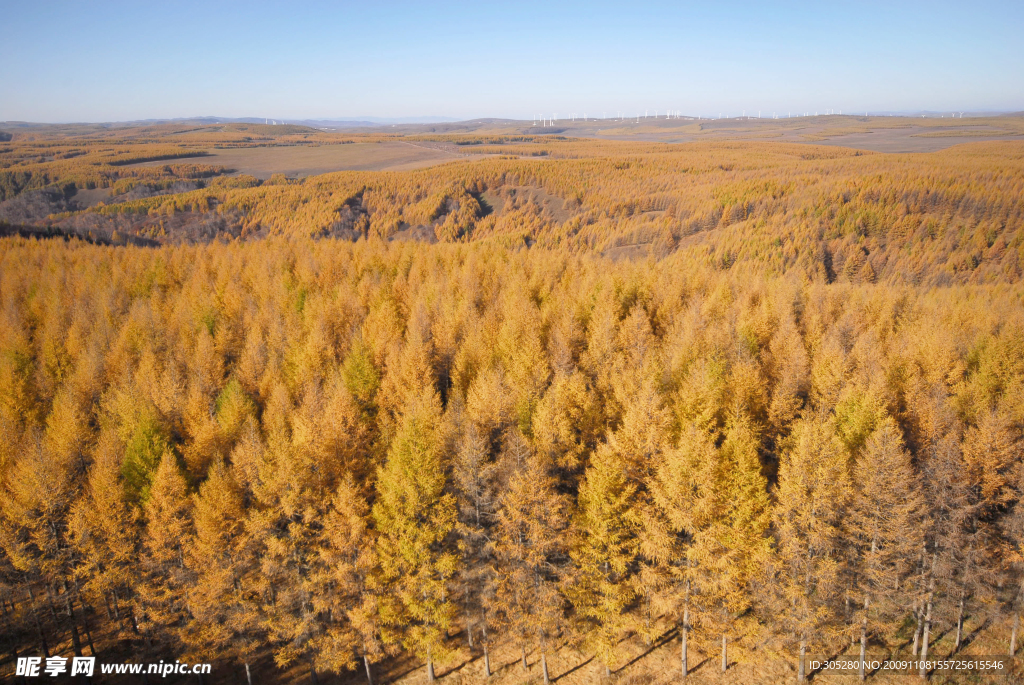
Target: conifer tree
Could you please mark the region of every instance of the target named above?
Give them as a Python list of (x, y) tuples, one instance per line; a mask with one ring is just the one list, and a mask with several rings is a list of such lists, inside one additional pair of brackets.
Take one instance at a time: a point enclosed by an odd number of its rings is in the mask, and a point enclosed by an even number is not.
[(871, 434), (856, 462), (854, 473), (855, 494), (847, 524), (854, 555), (855, 579), (860, 608), (860, 679), (865, 680), (864, 663), (867, 641), (872, 633), (888, 639), (893, 636), (910, 598), (907, 588), (909, 577), (915, 570), (916, 556), (924, 543), (922, 525), (923, 503), (919, 489), (914, 486), (918, 479), (895, 422), (888, 417)]
[[(44, 591), (48, 602), (50, 616), (56, 624), (60, 622), (54, 602), (62, 603), (75, 655), (82, 656), (82, 643), (76, 606), (81, 600), (74, 571), (80, 563), (79, 548), (73, 542), (73, 505), (79, 497), (86, 474), (84, 418), (74, 399), (65, 392), (55, 397), (44, 431), (33, 428), (23, 443), (25, 450), (11, 466), (0, 493), (0, 544), (11, 565), (21, 576), (34, 603), (34, 593)], [(35, 622), (41, 634), (39, 614), (35, 613)], [(90, 642), (88, 630), (82, 625)]]
[(590, 454), (596, 447), (605, 428), (604, 417), (595, 391), (590, 387), (586, 378), (581, 372), (575, 371), (569, 377), (558, 373), (538, 403), (531, 426), (536, 446), (555, 467), (562, 483), (562, 490), (574, 489)]
[(488, 545), (493, 527), (498, 485), (497, 466), (491, 458), (488, 444), (474, 422), (466, 421), (456, 445), (452, 473), (459, 513), (459, 520), (456, 529), (461, 560), (457, 583), (469, 645), (472, 650), (474, 627), (481, 622), (485, 631), (487, 610), (485, 598), (492, 586), (493, 572)]
[(315, 433), (312, 427), (320, 420), (345, 421), (346, 413), (329, 417), (320, 413), (324, 400), (322, 389), (316, 384), (306, 385), (299, 407), (295, 408), (286, 386), (277, 385), (262, 415), (268, 446), (263, 454), (258, 453), (257, 480), (253, 487), (255, 502), (248, 513), (246, 526), (256, 548), (260, 566), (255, 578), (262, 620), (274, 649), (274, 657), (279, 667), (301, 661), (308, 664), (312, 682), (316, 685), (320, 641), (325, 629), (324, 618), (314, 605), (315, 583), (311, 572), (323, 543), (323, 520), (334, 488), (345, 464), (349, 446), (335, 451), (321, 441), (337, 439), (330, 429)]
[(1008, 548), (1007, 560), (1010, 567), (1010, 589), (1008, 602), (1012, 626), (1008, 649), (1009, 656), (1014, 657), (1016, 653), (1020, 629), (1020, 614), (1024, 601), (1024, 460), (1018, 462), (1011, 476), (1016, 498), (1013, 508), (1002, 522)]
[(381, 656), (377, 621), (377, 579), (374, 573), (376, 562), (376, 546), (370, 523), (370, 509), (365, 496), (350, 475), (340, 482), (324, 524), (323, 545), (313, 573), (316, 586), (313, 601), (316, 610), (328, 616), (326, 629), (319, 639), (320, 660), (326, 668), (335, 672), (356, 668), (360, 660), (365, 670), (369, 684), (373, 685), (371, 663)]
[(775, 558), (776, 574), (771, 584), (778, 597), (779, 628), (786, 627), (799, 645), (798, 681), (803, 682), (806, 677), (804, 658), (808, 645), (824, 647), (831, 643), (833, 627), (842, 624), (835, 620), (843, 568), (843, 523), (852, 495), (847, 453), (826, 419), (817, 415), (801, 419), (796, 425), (781, 458), (777, 502), (773, 510), (773, 525), (778, 542)]
[(161, 457), (144, 508), (146, 523), (142, 541), (142, 551), (140, 566), (142, 576), (138, 588), (138, 600), (143, 621), (142, 630), (148, 635), (165, 634), (176, 642), (179, 638), (183, 620), (186, 616), (185, 589), (192, 584), (192, 576), (186, 564), (186, 545), (193, 533), (192, 507), (186, 483), (175, 454), (168, 449)]
[(768, 530), (770, 511), (766, 482), (762, 474), (759, 460), (757, 435), (746, 417), (736, 413), (729, 421), (724, 441), (718, 451), (720, 466), (716, 473), (721, 481), (701, 485), (715, 490), (714, 503), (708, 526), (694, 536), (691, 553), (697, 573), (697, 590), (708, 609), (704, 613), (705, 620), (721, 637), (723, 672), (728, 668), (727, 644), (729, 633), (737, 628), (744, 628), (749, 619), (744, 613), (751, 607), (751, 585), (763, 571), (769, 552)]
[(524, 669), (527, 649), (534, 648), (540, 652), (544, 685), (549, 683), (547, 656), (551, 641), (561, 631), (564, 611), (562, 596), (559, 589), (566, 548), (565, 532), (567, 521), (564, 498), (556, 492), (555, 483), (544, 458), (532, 451), (518, 463), (506, 465), (510, 473), (498, 503), (493, 541), (495, 575), (494, 606), (505, 633), (521, 645)]
[(429, 391), (407, 403), (385, 463), (377, 473), (377, 499), (373, 507), (373, 516), (378, 535), (378, 555), (382, 582), (379, 610), (383, 638), (387, 641), (399, 642), (409, 651), (427, 662), (428, 679), (434, 679), (434, 661), (447, 656), (445, 638), (455, 615), (449, 585), (458, 565), (458, 556), (450, 546), (449, 538), (457, 519), (456, 499), (446, 491), (446, 467), (437, 436), (440, 409), (436, 394)]
[(681, 672), (685, 679), (689, 672), (688, 653), (691, 628), (695, 623), (704, 624), (703, 615), (695, 610), (704, 603), (693, 601), (698, 574), (694, 566), (695, 561), (693, 544), (698, 535), (704, 535), (713, 523), (717, 508), (718, 486), (723, 480), (722, 465), (711, 437), (691, 424), (684, 429), (676, 448), (667, 450), (649, 485), (654, 510), (644, 518), (644, 544), (646, 556), (662, 566), (664, 575), (671, 580), (662, 600), (672, 619), (678, 626), (681, 640)]
[(574, 575), (565, 581), (565, 593), (572, 603), (584, 627), (585, 640), (609, 675), (618, 657), (618, 644), (632, 625), (628, 609), (635, 595), (633, 572), (637, 556), (641, 517), (635, 498), (638, 487), (627, 478), (627, 465), (621, 461), (618, 454), (606, 444), (599, 448), (586, 472), (579, 491), (570, 551), (574, 566)]
[(245, 527), (246, 515), (243, 493), (230, 467), (218, 460), (210, 470), (209, 476), (193, 499), (194, 536), (187, 548), (186, 563), (193, 576), (187, 591), (186, 600), (190, 617), (182, 639), (200, 659), (228, 656), (237, 658), (244, 664), (249, 685), (253, 683), (251, 663), (254, 653), (265, 639), (254, 595), (256, 584), (252, 576), (256, 569), (251, 540)]
[(87, 486), (87, 496), (78, 502), (72, 514), (72, 531), (83, 562), (78, 572), (84, 579), (84, 589), (103, 598), (119, 627), (124, 627), (129, 616), (131, 598), (139, 577), (138, 570), (141, 524), (139, 511), (127, 501), (121, 475), (115, 439), (107, 432), (96, 451)]

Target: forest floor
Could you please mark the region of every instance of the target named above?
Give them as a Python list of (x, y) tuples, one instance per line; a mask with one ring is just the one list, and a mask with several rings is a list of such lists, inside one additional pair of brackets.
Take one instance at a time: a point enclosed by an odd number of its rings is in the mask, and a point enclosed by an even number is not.
[[(612, 677), (606, 678), (603, 665), (571, 644), (555, 642), (547, 658), (550, 681), (562, 685), (678, 685), (680, 681), (680, 642), (677, 630), (671, 630), (650, 645), (635, 636), (620, 644), (620, 662), (612, 666)], [(465, 631), (450, 636), (451, 658), (435, 664), (436, 685), (542, 685), (543, 679), (540, 653), (528, 649), (523, 669), (521, 648), (507, 640), (497, 640), (490, 648), (491, 678), (486, 677), (484, 657), (479, 641), (470, 650)], [(710, 645), (704, 653), (690, 641), (688, 685), (781, 685), (796, 682), (796, 657), (788, 660), (760, 652), (751, 653), (732, 648), (728, 671), (721, 673), (718, 644)], [(955, 625), (938, 627), (929, 653), (933, 659), (1005, 654), (1009, 638), (1008, 626), (983, 623), (968, 615), (964, 627), (964, 645), (955, 653)], [(92, 640), (96, 647), (97, 663), (152, 662), (182, 658), (179, 654), (162, 653), (143, 656), (131, 643), (116, 632), (114, 622), (95, 609), (89, 616)], [(308, 665), (301, 662), (282, 669), (275, 665), (269, 649), (262, 649), (250, 664), (254, 685), (305, 685), (311, 681)], [(427, 685), (426, 664), (405, 654), (373, 664), (374, 685)], [(213, 672), (200, 683), (195, 676), (168, 676), (159, 680), (168, 685), (245, 685), (244, 665), (233, 660), (212, 660)], [(1012, 674), (987, 676), (930, 674), (929, 684), (973, 683), (998, 685), (1024, 682), (1024, 659), (1017, 658)], [(363, 685), (367, 683), (361, 662), (354, 671), (339, 674), (318, 673), (318, 685)], [(811, 671), (809, 681), (833, 685), (853, 685), (858, 682), (857, 675), (827, 675)], [(870, 673), (866, 681), (878, 685), (897, 685), (919, 681), (914, 676)], [(93, 685), (142, 682), (141, 678), (124, 675), (100, 676), (98, 666)], [(62, 641), (50, 645), (51, 653), (68, 657), (73, 653), (70, 635), (64, 634)], [(0, 658), (0, 681), (18, 682), (8, 676), (14, 669), (8, 654)], [(844, 652), (831, 655), (857, 658), (858, 646), (853, 644)], [(37, 652), (27, 643), (19, 652), (31, 656)], [(91, 655), (83, 634), (83, 654)], [(899, 658), (909, 658), (909, 645), (905, 651)], [(868, 650), (878, 658), (885, 658), (875, 650)]]

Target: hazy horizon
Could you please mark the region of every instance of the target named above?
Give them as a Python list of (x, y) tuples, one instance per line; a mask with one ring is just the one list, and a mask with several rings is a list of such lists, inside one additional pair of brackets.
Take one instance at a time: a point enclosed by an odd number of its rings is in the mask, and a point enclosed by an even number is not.
[[(68, 125), (127, 125), (206, 121), (214, 121), (226, 123), (258, 123), (303, 125), (322, 124), (354, 124), (386, 126), (391, 125), (423, 125), (449, 123), (454, 124), (486, 120), (517, 122), (522, 121), (532, 122), (531, 118), (500, 116), (458, 118), (428, 115), (396, 118), (358, 115), (339, 117), (324, 116), (299, 118), (279, 118), (252, 116), (225, 117), (214, 115), (197, 115), (177, 117), (154, 117), (139, 119), (78, 121), (74, 120), (54, 121), (0, 120), (0, 124), (7, 125), (53, 126)], [(965, 118), (999, 116), (1024, 116), (1024, 110), (985, 110), (956, 112), (928, 110), (908, 110), (904, 111), (833, 112), (823, 111), (804, 113), (780, 113), (777, 119), (794, 118), (801, 116), (874, 116), (937, 117), (953, 114)], [(724, 113), (720, 116), (703, 117), (710, 120), (744, 118), (742, 113)], [(772, 119), (772, 113), (761, 112), (761, 117), (756, 111), (746, 113), (751, 118)], [(590, 121), (617, 119), (610, 114), (606, 117), (587, 114)], [(570, 120), (572, 116), (559, 114), (555, 123), (562, 123)], [(639, 112), (639, 119), (655, 116), (653, 109), (646, 114)], [(682, 112), (680, 118), (693, 118), (700, 115)], [(658, 110), (657, 118), (665, 118), (665, 110)], [(637, 118), (635, 113), (624, 116), (627, 120)], [(577, 118), (582, 119), (582, 113)]]
[(810, 3), (721, 3), (714, 6), (521, 3), (501, 9), (461, 3), (336, 6), (316, 3), (287, 9), (263, 2), (241, 11), (213, 3), (148, 6), (117, 2), (98, 7), (56, 2), (45, 6), (5, 3), (0, 58), (13, 67), (0, 81), (0, 120), (35, 122), (114, 122), (197, 117), (197, 111), (224, 118), (329, 119), (417, 119), (533, 118), (538, 115), (599, 117), (671, 110), (699, 116), (817, 112), (1024, 111), (1024, 55), (1017, 37), (1024, 26), (1024, 6), (1006, 2), (978, 2), (968, 8), (952, 3), (860, 3), (824, 7)]

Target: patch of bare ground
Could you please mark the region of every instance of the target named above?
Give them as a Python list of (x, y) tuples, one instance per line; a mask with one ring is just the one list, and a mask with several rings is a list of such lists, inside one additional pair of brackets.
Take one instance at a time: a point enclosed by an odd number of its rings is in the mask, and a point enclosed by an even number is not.
[(609, 248), (603, 251), (602, 255), (616, 261), (624, 261), (647, 258), (651, 253), (652, 243), (637, 243), (639, 244), (626, 245)]
[(394, 241), (418, 241), (430, 243), (432, 244), (438, 242), (436, 236), (434, 228), (429, 226), (410, 226), (406, 225), (390, 236), (389, 240)]
[(511, 205), (517, 205), (525, 203), (532, 203), (537, 205), (545, 216), (558, 223), (566, 221), (571, 217), (571, 213), (567, 207), (565, 200), (547, 192), (543, 189), (535, 186), (515, 186), (507, 185), (495, 189), (496, 194), (503, 198), (503, 207)]
[(492, 214), (501, 214), (505, 204), (505, 198), (499, 193), (493, 190), (487, 190), (482, 193), (478, 199), (485, 216)]
[(110, 202), (110, 188), (96, 188), (94, 189), (78, 189), (72, 199), (79, 209), (85, 209), (95, 206), (101, 202)]

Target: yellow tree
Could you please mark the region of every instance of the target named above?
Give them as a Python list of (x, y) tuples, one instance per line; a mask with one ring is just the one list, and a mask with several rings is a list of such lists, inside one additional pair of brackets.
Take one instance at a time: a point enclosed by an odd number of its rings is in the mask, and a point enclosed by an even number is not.
[[(706, 475), (718, 479), (702, 482), (698, 485), (707, 495), (708, 512), (703, 525), (696, 531), (688, 551), (695, 569), (695, 587), (705, 607), (703, 616), (707, 627), (721, 635), (722, 671), (728, 668), (728, 635), (736, 628), (742, 629), (749, 620), (746, 614), (752, 603), (751, 585), (763, 571), (770, 552), (767, 534), (770, 520), (770, 506), (766, 481), (762, 474), (758, 454), (757, 434), (744, 415), (735, 413), (728, 422), (723, 443), (716, 453), (719, 468), (704, 470)], [(738, 626), (735, 619), (742, 616), (743, 620)]]
[(861, 681), (865, 679), (864, 664), (867, 641), (872, 634), (892, 638), (905, 613), (908, 596), (906, 590), (908, 577), (914, 572), (917, 555), (924, 544), (924, 529), (922, 525), (923, 501), (917, 483), (918, 479), (896, 422), (886, 417), (869, 437), (856, 461), (854, 472), (855, 494), (847, 524), (853, 555), (855, 586), (858, 592), (861, 616), (859, 673)]
[(247, 681), (252, 685), (251, 663), (253, 655), (265, 638), (259, 619), (254, 594), (256, 585), (252, 576), (256, 567), (251, 540), (246, 529), (245, 494), (239, 485), (231, 468), (218, 460), (210, 470), (209, 476), (193, 499), (193, 514), (195, 533), (186, 551), (186, 563), (193, 576), (187, 590), (186, 601), (190, 617), (182, 638), (200, 660), (229, 655), (240, 660), (245, 666)]
[[(474, 647), (473, 636), (474, 628), (479, 621), (485, 634), (487, 626), (487, 596), (492, 588), (493, 573), (488, 542), (491, 538), (497, 495), (497, 466), (490, 454), (489, 443), (473, 421), (464, 421), (455, 449), (452, 477), (459, 513), (459, 519), (456, 529), (460, 554), (463, 562), (460, 566), (457, 583), (470, 649)], [(460, 413), (449, 405), (449, 415)]]
[(379, 602), (379, 616), (384, 640), (398, 642), (427, 663), (428, 679), (434, 679), (434, 660), (446, 657), (445, 638), (455, 616), (448, 586), (458, 566), (458, 556), (448, 542), (457, 519), (456, 499), (446, 491), (446, 467), (437, 436), (440, 408), (436, 394), (428, 390), (407, 404), (384, 465), (378, 469), (373, 517), (378, 534), (378, 558), (382, 584)]
[[(325, 616), (315, 606), (316, 585), (310, 571), (315, 565), (324, 542), (323, 522), (336, 486), (347, 469), (362, 469), (358, 450), (363, 434), (358, 429), (358, 411), (343, 385), (335, 379), (325, 390), (315, 383), (305, 385), (298, 408), (294, 405), (286, 387), (281, 383), (275, 388), (262, 415), (268, 443), (266, 451), (254, 450), (257, 478), (253, 488), (255, 502), (248, 512), (246, 526), (255, 546), (260, 568), (255, 577), (263, 623), (274, 646), (275, 661), (281, 666), (300, 661), (308, 662), (312, 680), (317, 683), (319, 648), (326, 626)], [(353, 438), (352, 443), (344, 440), (346, 433)]]
[[(560, 631), (564, 613), (563, 600), (559, 587), (566, 548), (565, 532), (567, 521), (564, 498), (556, 492), (556, 483), (544, 459), (533, 451), (519, 463), (509, 466), (512, 470), (498, 502), (492, 545), (496, 575), (494, 595), (494, 605), (505, 632), (521, 644), (524, 670), (527, 647), (535, 647), (541, 654), (542, 673), (545, 685), (549, 683), (547, 652), (550, 639)], [(485, 671), (490, 675), (489, 660), (485, 664)]]
[(142, 543), (142, 552), (140, 560), (141, 578), (139, 585), (138, 596), (143, 622), (141, 627), (147, 635), (162, 634), (175, 641), (179, 639), (179, 631), (187, 612), (184, 590), (193, 583), (191, 572), (185, 564), (187, 542), (193, 535), (192, 507), (185, 479), (175, 454), (168, 449), (162, 455), (151, 485), (144, 509), (146, 522)]
[(621, 461), (618, 454), (606, 444), (601, 446), (595, 454), (579, 489), (577, 508), (571, 535), (572, 541), (570, 552), (574, 567), (572, 576), (565, 579), (564, 590), (583, 623), (586, 641), (609, 676), (612, 666), (618, 658), (618, 645), (632, 624), (628, 609), (635, 595), (634, 574), (641, 520), (636, 500), (637, 486), (627, 478), (627, 465)]
[[(32, 430), (24, 444), (25, 450), (11, 466), (0, 492), (0, 547), (22, 578), (35, 602), (33, 586), (45, 588), (50, 602), (50, 615), (57, 620), (52, 597), (59, 593), (68, 621), (75, 655), (83, 654), (76, 603), (80, 601), (74, 570), (80, 565), (79, 547), (73, 543), (73, 506), (78, 499), (86, 473), (85, 448), (86, 434), (85, 430), (86, 418), (78, 404), (68, 393), (60, 392), (54, 401), (43, 432)], [(83, 623), (90, 643), (89, 631)]]
[(82, 562), (78, 572), (85, 580), (84, 589), (103, 597), (119, 626), (130, 606), (121, 604), (130, 599), (138, 580), (138, 561), (140, 549), (140, 517), (138, 509), (128, 502), (121, 476), (120, 463), (116, 441), (110, 433), (102, 434), (89, 475), (85, 496), (77, 502), (72, 514), (72, 529), (76, 546), (80, 551)]
[(376, 544), (373, 530), (370, 526), (370, 508), (362, 491), (351, 476), (340, 482), (324, 522), (323, 541), (313, 573), (314, 586), (313, 603), (315, 609), (328, 617), (325, 631), (317, 639), (320, 659), (325, 667), (337, 673), (356, 668), (357, 658), (361, 659), (369, 684), (373, 684), (371, 665), (381, 654), (377, 621), (377, 599), (378, 579), (374, 571), (376, 564)]
[(643, 541), (645, 555), (660, 566), (664, 575), (672, 581), (664, 590), (660, 601), (678, 626), (681, 639), (681, 671), (683, 679), (688, 676), (688, 660), (689, 638), (692, 624), (704, 625), (703, 600), (693, 601), (699, 574), (694, 565), (696, 549), (692, 548), (698, 535), (705, 536), (719, 512), (717, 487), (724, 481), (723, 466), (711, 436), (691, 424), (684, 429), (675, 448), (666, 451), (663, 459), (656, 469), (648, 486), (653, 505), (645, 520)]
[(782, 453), (773, 523), (777, 544), (773, 562), (775, 573), (769, 585), (778, 599), (776, 626), (793, 636), (799, 645), (798, 681), (803, 682), (806, 675), (804, 659), (808, 645), (827, 646), (833, 636), (830, 628), (836, 624), (836, 610), (839, 600), (844, 557), (842, 525), (853, 493), (846, 452), (827, 418), (812, 415), (798, 421)]

